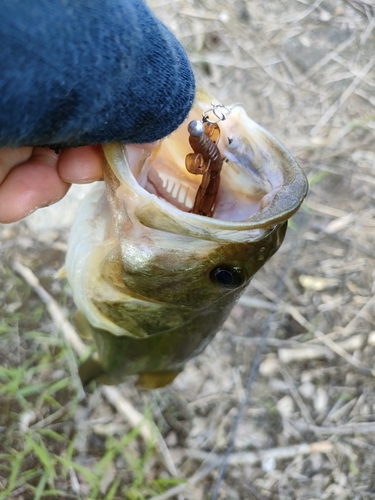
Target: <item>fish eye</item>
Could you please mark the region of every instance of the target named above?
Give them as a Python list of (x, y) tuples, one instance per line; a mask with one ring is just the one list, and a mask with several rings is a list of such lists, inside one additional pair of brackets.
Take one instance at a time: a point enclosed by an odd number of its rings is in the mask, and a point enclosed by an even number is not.
[(235, 288), (243, 284), (244, 278), (242, 273), (241, 268), (222, 265), (215, 268), (210, 272), (210, 278), (212, 282), (221, 286), (228, 288)]

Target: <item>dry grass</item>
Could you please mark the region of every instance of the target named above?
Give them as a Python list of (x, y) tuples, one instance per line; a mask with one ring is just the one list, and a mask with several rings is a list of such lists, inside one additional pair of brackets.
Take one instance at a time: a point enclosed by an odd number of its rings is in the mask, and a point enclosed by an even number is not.
[[(55, 328), (40, 301), (8, 268), (16, 251), (67, 312), (73, 307), (67, 286), (54, 277), (64, 258), (62, 233), (48, 245), (37, 241), (37, 236), (24, 223), (3, 229), (1, 293), (3, 297), (2, 363), (9, 371), (0, 373), (1, 427), (7, 434), (0, 447), (0, 498), (32, 499), (40, 489), (40, 498), (54, 485), (58, 498), (217, 498), (229, 500), (297, 499), (375, 499), (375, 403), (373, 361), (375, 354), (375, 201), (375, 11), (373, 0), (312, 0), (154, 1), (149, 3), (187, 48), (200, 84), (225, 103), (243, 102), (252, 118), (266, 127), (288, 146), (306, 172), (311, 185), (307, 201), (290, 226), (286, 243), (268, 265), (259, 273), (213, 343), (178, 378), (172, 387), (149, 395), (137, 392), (129, 383), (121, 386), (122, 395), (141, 411), (151, 412), (163, 435), (179, 476), (190, 480), (190, 485), (173, 486), (162, 453), (146, 444), (98, 389), (79, 402), (67, 361), (69, 357), (58, 338), (50, 335)], [(25, 457), (13, 490), (1, 496), (9, 484), (10, 457), (23, 450)], [(264, 348), (257, 379), (249, 385), (249, 374), (262, 344)], [(220, 464), (232, 438), (233, 446), (224, 472)], [(54, 480), (46, 458), (44, 447), (53, 459)]]

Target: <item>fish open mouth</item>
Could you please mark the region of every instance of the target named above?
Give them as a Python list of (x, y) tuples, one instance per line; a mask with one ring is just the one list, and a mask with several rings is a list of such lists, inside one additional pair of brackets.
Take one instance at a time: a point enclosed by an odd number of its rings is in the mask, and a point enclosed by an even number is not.
[[(258, 131), (258, 136), (254, 136), (256, 125), (252, 122), (254, 130), (247, 131), (236, 113), (233, 110), (226, 120), (219, 123), (220, 135), (217, 146), (223, 159), (219, 185), (213, 206), (212, 218), (228, 221), (244, 221), (267, 206), (283, 184), (284, 179), (282, 170), (277, 165), (271, 143), (266, 141)], [(151, 149), (142, 149), (138, 146), (127, 146), (127, 152), (130, 168), (139, 185), (146, 191), (167, 202), (175, 208), (183, 212), (192, 212), (198, 191), (202, 183), (202, 175), (197, 175), (189, 172), (185, 165), (186, 157), (193, 152), (189, 141), (188, 124), (193, 120), (197, 120), (201, 118), (197, 110), (193, 110), (186, 121), (170, 136), (160, 141)]]
[[(160, 229), (167, 227), (170, 232), (187, 234), (222, 242), (236, 233), (235, 239), (241, 241), (247, 238), (247, 230), (267, 230), (286, 221), (298, 210), (306, 195), (308, 186), (305, 175), (289, 151), (269, 132), (249, 118), (242, 106), (236, 105), (230, 107), (214, 104), (209, 108), (212, 98), (203, 91), (198, 91), (196, 103), (184, 123), (173, 133), (152, 146), (132, 145), (103, 145), (106, 169), (107, 190), (114, 206), (132, 207), (131, 211), (140, 223), (151, 228)], [(192, 138), (194, 134), (189, 126), (193, 121), (203, 123), (205, 133), (216, 145), (221, 159), (220, 168), (220, 178), (212, 190), (211, 184), (207, 186), (204, 179), (205, 172), (196, 170), (188, 158), (200, 152)], [(218, 120), (219, 136), (211, 135), (206, 129), (206, 119), (207, 108), (211, 111), (216, 106), (229, 110), (226, 116)], [(217, 155), (212, 149), (202, 147), (218, 168)], [(208, 207), (204, 206), (207, 192), (213, 201)], [(203, 166), (208, 166), (207, 159), (203, 153)], [(202, 198), (202, 187), (207, 188)], [(118, 180), (110, 183), (111, 176)]]

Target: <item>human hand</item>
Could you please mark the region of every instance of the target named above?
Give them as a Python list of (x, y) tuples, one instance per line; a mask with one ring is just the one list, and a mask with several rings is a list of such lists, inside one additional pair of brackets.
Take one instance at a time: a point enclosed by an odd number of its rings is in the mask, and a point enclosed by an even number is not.
[[(73, 182), (89, 182), (102, 177), (100, 148), (88, 145), (112, 142), (131, 144), (155, 141), (171, 133), (186, 117), (192, 105), (195, 93), (194, 76), (184, 49), (173, 35), (153, 14), (142, 0), (104, 0), (86, 4), (72, 0), (62, 1), (41, 0), (31, 6), (7, 0), (1, 4), (3, 21), (0, 26), (0, 65), (2, 69), (0, 79), (0, 222), (12, 222), (24, 217), (38, 208), (56, 202), (64, 196)], [(64, 149), (59, 156), (42, 144)]]
[(52, 149), (40, 147), (0, 148), (0, 223), (7, 223), (14, 222), (30, 214), (37, 209), (57, 202), (66, 194), (72, 183), (88, 183), (102, 178), (101, 146), (84, 146), (76, 148), (66, 149), (57, 154)]

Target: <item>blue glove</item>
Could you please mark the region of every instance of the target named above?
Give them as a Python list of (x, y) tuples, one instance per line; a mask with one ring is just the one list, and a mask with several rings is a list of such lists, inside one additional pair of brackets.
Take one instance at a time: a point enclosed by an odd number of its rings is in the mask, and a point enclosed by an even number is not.
[(0, 146), (33, 146), (70, 147), (114, 141), (133, 143), (151, 142), (169, 134), (184, 120), (193, 102), (195, 90), (193, 73), (182, 46), (141, 0), (39, 0), (32, 2), (25, 0), (3, 0), (1, 4), (0, 45)]

